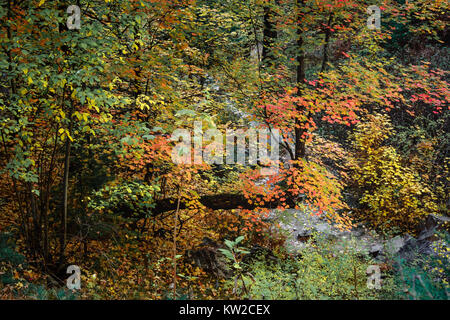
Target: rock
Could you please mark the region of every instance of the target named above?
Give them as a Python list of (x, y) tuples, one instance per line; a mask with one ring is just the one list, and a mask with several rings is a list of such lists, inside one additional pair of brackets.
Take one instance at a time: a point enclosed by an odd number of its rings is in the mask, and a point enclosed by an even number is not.
[(408, 239), (411, 237), (408, 235), (404, 236), (397, 236), (387, 241), (385, 245), (385, 249), (388, 254), (393, 255), (397, 254), (405, 245), (407, 239)]
[(196, 266), (221, 278), (229, 278), (232, 276), (232, 272), (228, 266), (224, 255), (217, 249), (222, 248), (215, 241), (205, 237), (202, 243), (200, 248), (196, 249), (187, 250), (185, 254), (187, 261), (194, 263)]
[(295, 228), (292, 230), (297, 234), (297, 238), (302, 237), (308, 237), (312, 236), (313, 230), (312, 228), (307, 228), (296, 231), (298, 230)]
[[(223, 278), (230, 279), (233, 275), (233, 271), (229, 268), (228, 263), (225, 257), (218, 249), (224, 248), (226, 247), (220, 245), (212, 239), (205, 237), (202, 242), (199, 248), (188, 250), (185, 253), (186, 260), (194, 264), (198, 267), (208, 272), (213, 274), (218, 278)], [(255, 244), (250, 250), (249, 254), (244, 256), (243, 262), (249, 264), (254, 259), (263, 259), (266, 261), (277, 260), (271, 249), (266, 248)]]
[(450, 218), (448, 217), (442, 216), (438, 216), (433, 214), (429, 214), (431, 215), (428, 215), (425, 221), (421, 226), (418, 238), (420, 240), (431, 240), (429, 241), (436, 240), (436, 239), (435, 235), (436, 231), (441, 230), (448, 229), (448, 228), (450, 224)]
[(419, 255), (424, 255), (422, 254), (429, 255), (434, 254), (431, 246), (432, 242), (428, 240), (424, 239), (420, 240), (412, 237), (409, 237), (405, 242), (404, 246), (400, 249), (396, 256), (399, 260), (400, 259), (404, 260), (408, 262), (413, 260)]
[(440, 216), (432, 214), (431, 214), (427, 217), (426, 221), (426, 225), (430, 230), (430, 227), (434, 227), (439, 228), (445, 227), (445, 225), (450, 223), (450, 217), (444, 216)]
[(333, 224), (322, 218), (307, 211), (302, 212), (297, 210), (290, 209), (283, 211), (274, 210), (272, 216), (274, 220), (278, 220), (282, 230), (286, 232), (286, 238), (285, 247), (292, 253), (301, 254), (302, 250), (309, 246), (309, 240), (314, 233), (318, 234), (326, 239), (333, 240), (333, 249), (336, 254), (343, 251), (345, 246), (349, 246), (357, 252), (367, 252), (377, 261), (384, 262), (388, 259), (404, 259), (410, 261), (417, 258), (417, 254), (423, 254), (427, 255), (434, 254), (432, 248), (433, 242), (436, 238), (435, 234), (437, 230), (447, 229), (450, 224), (450, 218), (445, 216), (429, 215), (423, 224), (417, 239), (409, 235), (399, 236), (385, 240), (380, 237), (376, 232), (369, 230), (362, 224), (348, 231), (342, 231), (337, 229)]
[(297, 237), (297, 241), (303, 242), (307, 242), (311, 239), (312, 235), (304, 235), (298, 234)]
[(418, 240), (424, 240), (431, 241), (436, 240), (436, 229), (433, 229), (429, 230), (423, 230), (419, 233)]
[(370, 246), (369, 253), (371, 256), (376, 257), (382, 253), (384, 248), (382, 244), (377, 243)]

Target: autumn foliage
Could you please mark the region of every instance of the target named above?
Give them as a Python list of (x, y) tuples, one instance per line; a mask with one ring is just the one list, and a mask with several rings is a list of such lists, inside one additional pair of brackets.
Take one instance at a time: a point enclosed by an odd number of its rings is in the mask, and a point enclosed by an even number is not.
[[(60, 297), (55, 288), (82, 299), (219, 299), (257, 297), (280, 276), (294, 268), (311, 271), (312, 278), (291, 283), (323, 283), (321, 291), (312, 287), (306, 296), (327, 295), (323, 288), (350, 287), (339, 282), (339, 263), (347, 264), (345, 281), (352, 281), (350, 271), (355, 270), (355, 291), (368, 261), (360, 265), (356, 254), (337, 257), (324, 251), (309, 253), (301, 263), (285, 248), (286, 233), (273, 217), (292, 211), (302, 215), (311, 213), (346, 231), (359, 224), (386, 234), (414, 234), (429, 214), (447, 216), (449, 200), (448, 173), (449, 117), (448, 1), (421, 1), (381, 0), (378, 4), (381, 14), (381, 29), (367, 28), (368, 7), (375, 4), (365, 0), (75, 0), (81, 11), (81, 28), (68, 28), (68, 1), (4, 1), (0, 3), (0, 297), (24, 298)], [(263, 129), (280, 131), (278, 170), (269, 175), (261, 174), (267, 163), (249, 163), (247, 150), (245, 164), (210, 163), (176, 164), (172, 156), (178, 141), (171, 136), (177, 129), (194, 133), (198, 122), (203, 130)], [(277, 261), (273, 273), (257, 262), (259, 283), (251, 287), (250, 260), (259, 249)], [(83, 288), (77, 293), (65, 289), (66, 268), (73, 263), (83, 269)], [(228, 259), (219, 253), (233, 240), (252, 251), (230, 251)], [(359, 298), (350, 291), (330, 289), (334, 297)], [(329, 270), (337, 284), (324, 283), (323, 270)], [(195, 152), (203, 154), (213, 141), (205, 141)], [(247, 287), (239, 291), (232, 279)], [(246, 148), (252, 143), (244, 137)], [(214, 260), (199, 261), (206, 256)], [(198, 141), (191, 139), (193, 149)]]

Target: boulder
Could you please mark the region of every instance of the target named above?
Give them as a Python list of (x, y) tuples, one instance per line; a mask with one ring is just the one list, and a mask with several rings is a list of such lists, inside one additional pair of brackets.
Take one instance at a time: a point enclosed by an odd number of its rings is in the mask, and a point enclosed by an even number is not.
[(396, 255), (405, 245), (407, 241), (407, 240), (411, 238), (408, 234), (404, 236), (397, 236), (391, 239), (386, 241), (385, 246), (386, 253), (392, 256)]
[(372, 257), (376, 257), (382, 254), (384, 247), (383, 245), (379, 243), (374, 243), (376, 244), (371, 245), (369, 249), (369, 253)]
[(328, 239), (333, 239), (335, 252), (342, 252), (345, 246), (349, 245), (358, 252), (367, 252), (377, 261), (386, 261), (386, 259), (404, 259), (410, 261), (416, 258), (418, 254), (423, 254), (427, 255), (434, 254), (432, 248), (433, 243), (437, 238), (435, 234), (439, 230), (448, 230), (450, 223), (450, 218), (445, 216), (439, 216), (430, 214), (425, 220), (420, 229), (419, 235), (415, 238), (407, 234), (389, 239), (384, 239), (374, 232), (368, 229), (362, 224), (348, 231), (342, 231), (325, 219), (310, 212), (290, 209), (281, 212), (275, 209), (272, 215), (275, 221), (277, 217), (281, 228), (286, 234), (286, 247), (290, 252), (298, 254), (308, 245), (308, 241), (312, 235), (316, 233)]
[(404, 260), (408, 262), (413, 260), (419, 255), (430, 255), (434, 253), (431, 247), (432, 243), (431, 241), (424, 239), (421, 240), (411, 237), (406, 240), (404, 245), (399, 251), (396, 256), (399, 259)]
[(219, 278), (229, 278), (232, 276), (232, 272), (228, 266), (226, 259), (222, 253), (217, 249), (224, 248), (213, 240), (205, 237), (202, 242), (199, 248), (188, 250), (184, 253), (187, 261), (192, 263), (198, 267), (206, 271), (215, 275)]
[(448, 217), (442, 216), (438, 216), (433, 214), (429, 214), (431, 215), (428, 215), (424, 222), (421, 226), (420, 231), (418, 237), (419, 240), (436, 240), (436, 236), (435, 235), (436, 231), (441, 230), (448, 230), (448, 229), (450, 225), (450, 218)]

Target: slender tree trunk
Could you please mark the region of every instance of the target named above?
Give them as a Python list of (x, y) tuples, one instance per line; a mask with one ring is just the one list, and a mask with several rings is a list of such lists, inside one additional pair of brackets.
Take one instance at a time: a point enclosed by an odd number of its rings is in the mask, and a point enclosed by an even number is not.
[(328, 62), (328, 51), (329, 43), (331, 35), (331, 27), (333, 20), (333, 12), (330, 12), (328, 23), (327, 27), (325, 31), (325, 40), (323, 54), (323, 59), (321, 68), (321, 72), (323, 72), (325, 69)]
[[(68, 196), (69, 174), (70, 160), (71, 144), (71, 140), (66, 136), (65, 152), (64, 161), (63, 186), (62, 185), (63, 193), (63, 200), (61, 220), (61, 225), (60, 248), (60, 264), (65, 263), (65, 250), (67, 239), (67, 224), (68, 202)], [(71, 101), (70, 111), (68, 117), (70, 122), (68, 131), (71, 136), (72, 133), (72, 120), (73, 106), (73, 102)]]
[[(44, 229), (44, 234), (43, 245), (45, 265), (47, 265), (49, 261), (49, 225), (48, 216), (50, 208), (50, 193), (52, 181), (52, 174), (54, 167), (58, 141), (58, 137), (56, 134), (52, 153), (49, 167), (47, 173), (46, 181), (45, 200), (45, 206), (42, 213), (43, 217)], [(58, 132), (58, 126), (55, 131)]]
[(264, 6), (263, 27), (263, 41), (262, 58), (262, 62), (264, 66), (268, 66), (274, 63), (273, 45), (277, 37), (277, 33), (274, 27), (272, 19), (273, 19), (274, 13), (272, 9), (269, 4)]
[[(64, 170), (62, 184), (63, 199), (62, 203), (60, 241), (60, 252), (59, 263), (61, 267), (64, 264), (66, 259), (65, 255), (65, 251), (67, 240), (67, 224), (68, 202), (69, 169), (70, 163), (70, 159), (71, 143), (70, 138), (66, 136), (65, 148), (64, 157)], [(70, 101), (71, 105), (70, 105), (68, 118), (69, 120), (69, 126), (68, 131), (71, 136), (72, 132), (72, 123), (73, 101)], [(66, 45), (62, 45), (61, 49), (67, 56), (71, 56), (73, 53), (71, 49)], [(66, 23), (59, 23), (59, 32), (63, 33), (68, 31)], [(62, 101), (62, 106), (65, 107), (65, 103), (66, 85), (63, 90)], [(59, 4), (59, 8), (65, 11), (67, 7), (67, 3), (63, 2)], [(69, 89), (68, 96), (69, 98), (71, 93)], [(79, 3), (77, 0), (77, 6)], [(75, 32), (74, 30), (71, 31)]]
[(65, 251), (67, 236), (67, 215), (68, 193), (68, 187), (70, 158), (70, 154), (71, 146), (70, 139), (66, 136), (65, 154), (64, 163), (63, 186), (63, 200), (61, 220), (61, 225), (60, 248), (60, 260), (61, 262), (65, 260)]
[[(302, 27), (300, 24), (302, 17), (300, 9), (304, 6), (304, 0), (297, 0), (297, 7), (298, 13), (297, 17), (298, 21), (297, 32), (297, 40), (296, 44), (298, 52), (297, 55), (297, 66), (296, 70), (297, 82), (297, 95), (302, 96), (302, 89), (301, 89), (305, 79), (305, 58), (303, 48), (303, 32)], [(305, 131), (300, 127), (301, 123), (297, 116), (295, 120), (295, 156), (294, 160), (299, 160), (305, 156), (305, 139), (301, 137), (304, 135)], [(297, 106), (297, 112), (299, 115), (305, 111), (303, 106)]]
[(173, 299), (177, 298), (176, 297), (177, 275), (177, 263), (176, 259), (177, 253), (177, 228), (178, 216), (180, 208), (181, 194), (183, 182), (183, 177), (182, 177), (179, 188), (178, 193), (177, 206), (174, 217), (173, 241)]
[(41, 229), (40, 218), (38, 215), (38, 211), (35, 197), (32, 191), (33, 187), (31, 183), (28, 183), (28, 194), (30, 198), (30, 207), (33, 224), (32, 235), (33, 249), (35, 258), (40, 258), (42, 253), (41, 242)]

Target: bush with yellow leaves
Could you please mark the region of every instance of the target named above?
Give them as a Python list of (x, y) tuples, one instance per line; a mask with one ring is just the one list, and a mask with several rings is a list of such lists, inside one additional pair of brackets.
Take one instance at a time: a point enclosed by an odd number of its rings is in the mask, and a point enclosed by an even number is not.
[(369, 223), (374, 227), (381, 230), (395, 230), (414, 233), (419, 223), (429, 214), (437, 211), (435, 197), (428, 187), (421, 182), (417, 172), (402, 164), (401, 158), (393, 147), (386, 145), (386, 141), (394, 132), (388, 117), (384, 115), (377, 114), (368, 116), (368, 120), (359, 124), (351, 140), (356, 153), (351, 165), (353, 173), (351, 177), (359, 195), (360, 210), (358, 210), (361, 219)]

